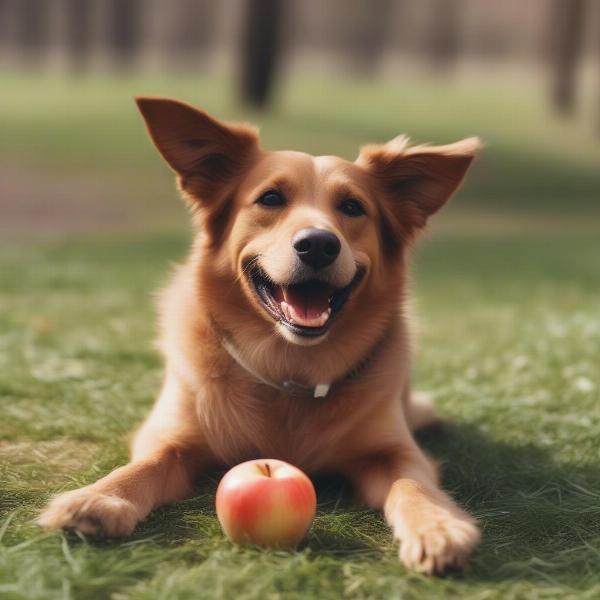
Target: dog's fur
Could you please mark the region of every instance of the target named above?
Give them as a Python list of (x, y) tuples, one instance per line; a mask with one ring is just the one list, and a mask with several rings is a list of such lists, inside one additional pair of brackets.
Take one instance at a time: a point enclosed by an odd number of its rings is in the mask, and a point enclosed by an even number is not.
[[(232, 465), (251, 458), (268, 457), (284, 459), (311, 473), (337, 470), (351, 479), (365, 503), (383, 511), (400, 545), (400, 558), (408, 567), (425, 572), (441, 572), (452, 566), (461, 566), (480, 538), (476, 524), (439, 486), (436, 466), (417, 445), (411, 432), (436, 420), (432, 405), (411, 395), (409, 382), (410, 360), (405, 305), (407, 252), (417, 233), (458, 187), (480, 146), (476, 137), (445, 146), (410, 146), (406, 137), (362, 148), (354, 163), (335, 157), (314, 157), (300, 152), (267, 152), (260, 147), (257, 131), (252, 126), (224, 123), (186, 104), (166, 99), (140, 98), (138, 104), (155, 145), (177, 174), (179, 186), (199, 228), (190, 255), (162, 296), (160, 305), (161, 345), (167, 363), (163, 388), (150, 415), (133, 438), (131, 462), (93, 484), (55, 497), (38, 520), (47, 529), (73, 528), (88, 534), (127, 536), (155, 507), (191, 496), (198, 473), (217, 465)], [(347, 285), (361, 268), (363, 275), (325, 333), (311, 337), (295, 333), (268, 313), (252, 285), (250, 273), (256, 267), (277, 285), (289, 283), (300, 268), (290, 240), (303, 228), (320, 228), (336, 234), (341, 243), (340, 255), (321, 275), (336, 289)], [(278, 384), (290, 379), (309, 388), (318, 384), (332, 384), (325, 398), (315, 398), (309, 389), (282, 390)], [(286, 205), (268, 207), (256, 201), (267, 190), (276, 190)], [(348, 198), (359, 199), (365, 214), (348, 216), (339, 207)]]

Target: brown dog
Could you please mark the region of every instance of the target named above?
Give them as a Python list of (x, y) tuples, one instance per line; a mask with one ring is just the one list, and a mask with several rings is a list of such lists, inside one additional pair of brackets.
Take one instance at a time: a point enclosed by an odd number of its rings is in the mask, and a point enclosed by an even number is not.
[(412, 431), (436, 419), (431, 405), (411, 398), (409, 381), (410, 361), (406, 318), (404, 308), (407, 251), (416, 234), (457, 188), (480, 146), (476, 137), (445, 146), (409, 146), (406, 137), (363, 148), (355, 161), (288, 151), (268, 152), (260, 147), (257, 131), (250, 126), (225, 124), (192, 107), (174, 100), (141, 98), (137, 102), (156, 146), (177, 175), (179, 186), (200, 228), (188, 259), (163, 294), (161, 304), (162, 348), (167, 362), (164, 385), (153, 410), (134, 438), (131, 461), (90, 486), (55, 497), (38, 520), (46, 528), (74, 528), (89, 534), (126, 535), (157, 506), (192, 496), (197, 475), (213, 465), (230, 465), (262, 456), (284, 459), (311, 473), (336, 470), (350, 477), (366, 504), (382, 510), (400, 544), (400, 558), (409, 567), (424, 572), (442, 572), (446, 567), (462, 565), (480, 538), (475, 522), (439, 488), (436, 468), (414, 441)]

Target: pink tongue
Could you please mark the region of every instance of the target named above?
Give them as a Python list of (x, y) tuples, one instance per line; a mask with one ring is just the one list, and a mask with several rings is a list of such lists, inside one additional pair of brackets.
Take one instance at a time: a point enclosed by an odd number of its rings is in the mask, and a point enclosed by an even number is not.
[(285, 302), (292, 306), (298, 315), (308, 320), (316, 318), (329, 309), (329, 299), (331, 291), (327, 286), (304, 284), (306, 285), (292, 287), (283, 289), (283, 294)]

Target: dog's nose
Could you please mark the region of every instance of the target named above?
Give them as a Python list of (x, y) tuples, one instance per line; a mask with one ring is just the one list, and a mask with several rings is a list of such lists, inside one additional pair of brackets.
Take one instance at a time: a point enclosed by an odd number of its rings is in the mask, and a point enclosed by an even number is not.
[(340, 241), (336, 235), (324, 229), (312, 228), (306, 228), (297, 232), (292, 240), (292, 244), (299, 258), (306, 264), (312, 267), (316, 270), (329, 266), (335, 260), (339, 254), (341, 249), (341, 245)]

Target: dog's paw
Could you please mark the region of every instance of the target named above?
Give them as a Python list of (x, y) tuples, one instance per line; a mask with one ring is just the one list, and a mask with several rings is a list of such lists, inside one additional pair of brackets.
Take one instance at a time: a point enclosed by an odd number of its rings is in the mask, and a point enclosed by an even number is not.
[(404, 528), (400, 536), (400, 545), (399, 556), (405, 566), (420, 573), (435, 574), (443, 574), (447, 569), (464, 567), (469, 556), (480, 540), (480, 532), (475, 522), (469, 515), (458, 510), (449, 510), (439, 507), (435, 507), (425, 520), (409, 528)]
[(117, 537), (126, 536), (132, 533), (139, 519), (136, 509), (132, 503), (127, 500), (114, 496), (101, 493), (90, 486), (64, 493), (54, 498), (36, 520), (39, 525), (50, 530), (67, 529), (76, 530), (82, 533), (97, 536)]

